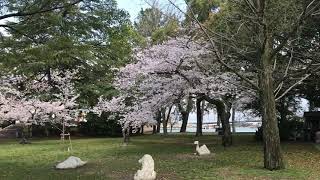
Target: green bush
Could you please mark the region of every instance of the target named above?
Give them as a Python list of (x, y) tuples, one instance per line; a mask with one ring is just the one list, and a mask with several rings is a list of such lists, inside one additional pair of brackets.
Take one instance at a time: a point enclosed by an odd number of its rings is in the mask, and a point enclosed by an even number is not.
[[(278, 123), (280, 139), (283, 140), (289, 140), (293, 137), (296, 136), (297, 138), (298, 139), (302, 137), (303, 131), (303, 122), (301, 118), (297, 117), (293, 117), (293, 118), (287, 121), (281, 122)], [(262, 127), (259, 127), (255, 134), (255, 139), (258, 141), (262, 141), (263, 139), (263, 131)]]
[(90, 136), (108, 136), (115, 137), (122, 136), (121, 126), (118, 123), (116, 119), (110, 118), (110, 114), (108, 113), (103, 113), (100, 117), (96, 114), (95, 114), (91, 112), (86, 115), (87, 122), (81, 122), (78, 127), (78, 131), (81, 135)]
[(279, 132), (281, 140), (288, 140), (291, 138), (296, 136), (298, 138), (302, 135), (303, 131), (303, 122), (301, 118), (297, 117), (293, 117), (293, 118), (287, 121), (281, 122), (279, 124)]

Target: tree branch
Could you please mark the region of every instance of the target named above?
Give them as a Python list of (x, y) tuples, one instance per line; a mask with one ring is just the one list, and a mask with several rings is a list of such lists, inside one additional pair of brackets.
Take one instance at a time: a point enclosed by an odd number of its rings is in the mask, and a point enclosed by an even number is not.
[(320, 66), (316, 67), (318, 68), (313, 69), (313, 71), (307, 74), (298, 81), (291, 86), (282, 94), (278, 97), (276, 98), (276, 102), (277, 101), (287, 94), (288, 92), (301, 83), (310, 76), (312, 75), (312, 72), (315, 72), (319, 70), (320, 68)]
[(200, 29), (205, 35), (209, 41), (217, 58), (218, 62), (222, 65), (228, 70), (234, 73), (240, 78), (251, 85), (254, 89), (259, 90), (259, 87), (253, 82), (247, 78), (245, 77), (226, 63), (225, 64), (224, 59), (222, 55), (218, 49), (215, 45), (215, 43), (210, 36), (206, 30), (196, 17), (194, 13), (188, 4), (189, 3), (185, 2), (186, 3), (189, 10), (191, 11), (192, 17), (185, 13), (176, 5), (171, 1), (173, 0), (168, 0), (170, 3), (180, 11), (186, 15), (191, 19), (194, 21), (199, 25)]
[(278, 97), (274, 100), (278, 101), (279, 100), (284, 96), (291, 90), (302, 82), (310, 76), (312, 74), (308, 74), (302, 78), (291, 86), (283, 93)]
[(289, 61), (286, 68), (284, 75), (282, 79), (283, 79), (279, 84), (277, 88), (276, 88), (274, 92), (276, 97), (280, 91), (281, 90), (284, 83), (284, 80), (288, 74), (288, 71), (292, 61), (293, 57), (293, 48), (291, 48), (291, 52)]
[(40, 14), (56, 10), (75, 5), (79, 3), (84, 0), (77, 0), (73, 2), (66, 5), (53, 7), (46, 9), (40, 10), (29, 12), (21, 12), (11, 13), (0, 16), (0, 20), (12, 17), (18, 17), (29, 16), (37, 14)]
[(281, 50), (287, 43), (289, 39), (295, 35), (304, 22), (305, 19), (311, 16), (313, 12), (316, 7), (320, 6), (320, 3), (316, 4), (314, 7), (309, 10), (308, 10), (311, 6), (316, 0), (313, 0), (313, 1), (309, 3), (310, 4), (306, 6), (303, 11), (299, 16), (296, 24), (294, 25), (293, 26), (291, 31), (287, 34), (279, 45), (274, 49), (273, 50), (271, 54), (270, 59), (273, 59), (274, 56), (281, 51)]
[(0, 27), (2, 27), (6, 29), (10, 29), (18, 33), (19, 34), (20, 34), (26, 37), (35, 43), (38, 44), (39, 42), (35, 39), (27, 34), (24, 33), (11, 26), (4, 24), (0, 24)]

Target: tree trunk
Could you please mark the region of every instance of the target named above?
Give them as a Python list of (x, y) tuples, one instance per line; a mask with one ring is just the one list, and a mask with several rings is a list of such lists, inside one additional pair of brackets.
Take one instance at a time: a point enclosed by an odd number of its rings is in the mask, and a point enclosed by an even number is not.
[(124, 129), (122, 129), (123, 141), (124, 145), (125, 144), (127, 143), (126, 134), (126, 130)]
[(28, 139), (29, 133), (29, 129), (28, 125), (26, 126), (25, 124), (22, 129), (22, 138), (20, 142), (20, 144), (30, 144), (29, 140)]
[(220, 129), (221, 125), (221, 118), (218, 112), (217, 115), (217, 125)]
[(161, 115), (162, 113), (161, 117), (162, 115), (162, 119), (163, 131), (164, 136), (165, 135), (169, 134), (167, 132), (167, 123), (165, 113), (166, 110), (164, 110), (166, 109), (162, 110)]
[(228, 147), (232, 145), (232, 136), (229, 119), (230, 119), (230, 107), (227, 106), (224, 102), (216, 100), (217, 101), (216, 105), (218, 114), (221, 119), (222, 129), (223, 133), (222, 140), (222, 144), (224, 147)]
[(224, 97), (222, 100), (212, 99), (206, 96), (205, 95), (205, 100), (206, 100), (210, 103), (214, 104), (216, 106), (218, 117), (220, 118), (222, 125), (223, 136), (222, 137), (222, 145), (226, 147), (232, 145), (232, 134), (231, 132), (229, 118), (230, 120), (230, 114), (231, 104), (228, 96)]
[(123, 142), (126, 146), (129, 142), (130, 140), (130, 128), (123, 128), (122, 132), (123, 138)]
[(144, 133), (144, 125), (141, 125), (140, 134), (143, 135)]
[(65, 128), (66, 130), (65, 126), (65, 122), (66, 121), (62, 120), (62, 133), (61, 138), (63, 142), (65, 139)]
[(156, 133), (160, 133), (161, 121), (161, 112), (160, 109), (157, 113), (157, 118), (156, 116), (157, 120), (156, 118), (157, 122)]
[(133, 135), (133, 129), (131, 125), (129, 128), (129, 132), (128, 132), (130, 136)]
[(185, 109), (184, 109), (180, 103), (178, 103), (178, 107), (181, 114), (182, 119), (182, 123), (181, 127), (180, 132), (186, 132), (188, 121), (189, 116), (191, 109), (192, 111), (193, 106), (193, 102), (191, 96), (189, 96), (187, 100), (187, 105)]
[(157, 132), (157, 126), (155, 125), (153, 125), (153, 130), (152, 134), (156, 134)]
[(183, 111), (185, 112), (181, 112), (182, 118), (182, 123), (181, 127), (180, 132), (186, 132), (187, 124), (188, 122), (189, 112)]
[(223, 108), (220, 113), (220, 115), (222, 122), (221, 120), (222, 126), (223, 135), (222, 138), (222, 144), (224, 147), (228, 147), (232, 145), (232, 136), (231, 132), (229, 118), (230, 120), (230, 112), (228, 112)]
[(315, 105), (314, 101), (310, 100), (309, 101), (309, 111), (312, 112), (310, 111), (315, 111)]
[(272, 65), (270, 57), (272, 46), (271, 48), (270, 43), (267, 39), (264, 49), (260, 62), (259, 80), (260, 96), (262, 116), (263, 133), (264, 145), (264, 167), (270, 170), (280, 169), (284, 168), (283, 158), (281, 150), (278, 123), (276, 116), (276, 109), (275, 98), (273, 90)]
[(50, 133), (48, 129), (48, 127), (46, 123), (45, 125), (44, 128), (45, 126), (45, 131), (46, 137), (49, 137)]
[(33, 137), (32, 130), (32, 126), (31, 124), (28, 128), (28, 138), (32, 138)]
[(201, 104), (202, 100), (203, 99), (199, 98), (196, 100), (197, 116), (197, 123), (196, 136), (202, 136), (202, 124), (203, 120)]
[(204, 116), (205, 106), (205, 102), (203, 99), (201, 105), (201, 111), (202, 121), (203, 123)]
[(163, 134), (166, 135), (168, 134), (167, 129), (168, 121), (170, 117), (171, 111), (173, 106), (169, 106), (171, 107), (169, 108), (167, 116), (166, 115), (166, 109), (164, 109), (162, 110), (163, 122)]
[(232, 133), (235, 133), (236, 132), (235, 121), (235, 115), (236, 109), (234, 104), (232, 107)]

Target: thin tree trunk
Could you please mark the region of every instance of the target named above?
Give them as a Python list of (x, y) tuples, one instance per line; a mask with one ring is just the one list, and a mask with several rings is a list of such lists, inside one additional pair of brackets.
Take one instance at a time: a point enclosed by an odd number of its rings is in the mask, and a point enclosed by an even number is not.
[(223, 146), (227, 147), (232, 145), (232, 134), (231, 132), (229, 119), (231, 114), (230, 115), (231, 104), (228, 97), (225, 97), (224, 100), (222, 100), (212, 99), (206, 96), (205, 95), (205, 100), (206, 100), (210, 103), (214, 104), (216, 106), (217, 110), (218, 117), (221, 119), (223, 135), (222, 138), (222, 142)]
[(171, 108), (169, 108), (167, 116), (166, 115), (166, 109), (164, 109), (162, 113), (163, 119), (163, 134), (166, 135), (168, 134), (167, 129), (168, 120), (169, 120), (172, 108), (172, 106), (169, 107)]
[(287, 116), (289, 112), (288, 108), (290, 107), (286, 106), (285, 98), (283, 98), (277, 103), (279, 103), (278, 110), (278, 111), (280, 115), (280, 124), (282, 123), (286, 123), (287, 121)]
[(124, 129), (122, 129), (123, 143), (126, 144), (127, 143), (126, 134), (126, 130)]
[(162, 119), (163, 133), (165, 135), (167, 135), (167, 123), (165, 113), (166, 110), (165, 109), (161, 111), (162, 116), (161, 114)]
[(29, 133), (28, 134), (28, 138), (32, 138), (33, 134), (32, 133), (32, 126), (31, 124), (28, 128)]
[(228, 147), (232, 145), (232, 136), (229, 119), (230, 119), (230, 106), (229, 108), (227, 104), (222, 101), (220, 101), (216, 100), (216, 105), (218, 114), (221, 119), (223, 135), (222, 138), (222, 144), (224, 147)]
[(235, 115), (236, 109), (234, 104), (233, 103), (232, 110), (232, 133), (235, 133), (236, 132), (235, 121)]
[(218, 112), (217, 115), (217, 125), (220, 129), (221, 125), (221, 118)]
[(314, 111), (315, 109), (315, 103), (311, 100), (309, 100), (309, 111)]
[(155, 125), (153, 125), (153, 130), (152, 134), (156, 134), (157, 132), (157, 126)]
[(49, 66), (46, 71), (47, 75), (47, 77), (49, 85), (53, 86), (51, 85), (53, 85), (52, 82), (53, 84), (52, 80), (51, 69)]
[(49, 131), (47, 125), (45, 124), (44, 128), (45, 126), (45, 131), (46, 137), (49, 137)]
[(129, 132), (128, 132), (130, 136), (133, 135), (133, 128), (131, 126), (127, 129), (129, 129)]
[(205, 102), (203, 99), (201, 105), (201, 111), (202, 121), (203, 123), (204, 116), (205, 106)]
[(181, 112), (182, 118), (182, 123), (181, 127), (180, 132), (186, 132), (187, 124), (188, 122), (189, 112), (184, 111), (186, 112)]
[(63, 122), (62, 127), (62, 134), (61, 138), (63, 142), (65, 139), (65, 123), (63, 119), (63, 121), (62, 124)]
[(156, 133), (160, 133), (161, 121), (161, 112), (160, 109), (157, 113), (157, 120), (156, 118), (157, 122)]
[(123, 128), (122, 132), (123, 138), (123, 142), (126, 146), (129, 142), (130, 140), (130, 128)]
[(20, 142), (20, 144), (30, 144), (29, 139), (28, 141), (29, 131), (29, 126), (24, 125), (22, 129), (22, 138)]
[(226, 109), (224, 108), (222, 108), (220, 114), (222, 125), (223, 136), (222, 137), (222, 144), (224, 147), (228, 147), (232, 145), (232, 137), (230, 125), (229, 118), (230, 120), (230, 112), (226, 111)]
[(185, 110), (179, 102), (178, 107), (181, 114), (182, 120), (182, 124), (180, 130), (180, 132), (186, 132), (188, 121), (189, 116), (190, 112), (192, 109), (193, 102), (191, 97), (189, 95), (187, 102), (187, 106)]
[(272, 65), (270, 57), (272, 47), (269, 44), (269, 40), (267, 40), (264, 48), (264, 52), (261, 58), (260, 65), (261, 70), (259, 72), (259, 80), (260, 96), (262, 115), (263, 132), (264, 146), (264, 167), (270, 170), (280, 169), (284, 168), (283, 158), (281, 150), (278, 123), (276, 116), (275, 97), (273, 91)]
[(202, 136), (202, 120), (203, 122), (202, 117), (203, 119), (201, 105), (202, 100), (203, 99), (199, 98), (196, 100), (197, 116), (197, 125), (196, 136)]

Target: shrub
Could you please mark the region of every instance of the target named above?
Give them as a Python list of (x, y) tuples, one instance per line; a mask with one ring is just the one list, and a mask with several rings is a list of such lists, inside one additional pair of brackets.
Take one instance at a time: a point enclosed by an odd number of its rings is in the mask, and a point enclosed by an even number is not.
[[(278, 123), (280, 139), (283, 140), (290, 140), (290, 139), (295, 137), (298, 139), (302, 137), (303, 131), (303, 123), (302, 118), (297, 117), (293, 117), (292, 119), (287, 121), (281, 122)], [(263, 131), (262, 127), (258, 127), (258, 129), (255, 134), (255, 139), (258, 141), (262, 141), (263, 139)]]
[(121, 126), (118, 123), (116, 119), (112, 119), (108, 113), (103, 113), (100, 118), (97, 114), (95, 114), (91, 112), (86, 115), (87, 122), (81, 122), (78, 127), (78, 131), (81, 135), (90, 136), (108, 136), (115, 137), (122, 136)]

